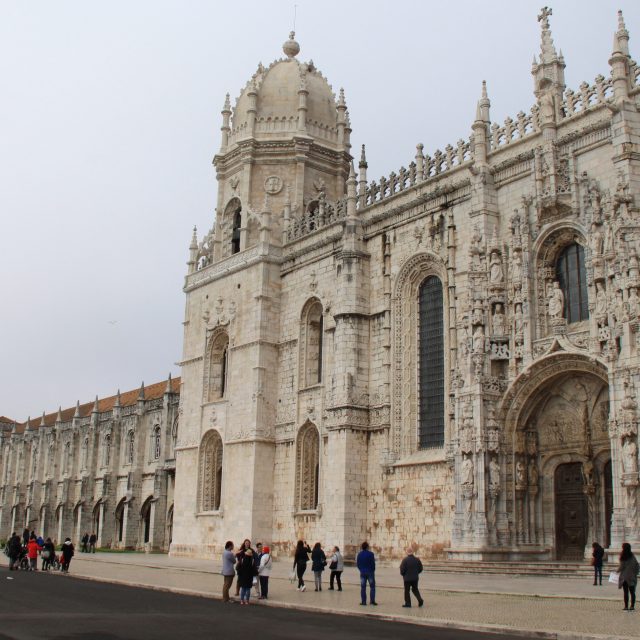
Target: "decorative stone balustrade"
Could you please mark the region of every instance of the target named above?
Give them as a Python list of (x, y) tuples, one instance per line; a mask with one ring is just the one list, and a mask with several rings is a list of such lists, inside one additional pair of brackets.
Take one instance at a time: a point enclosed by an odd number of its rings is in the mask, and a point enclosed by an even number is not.
[(509, 117), (504, 121), (504, 125), (501, 126), (496, 123), (492, 124), (490, 130), (490, 141), (491, 149), (494, 150), (501, 146), (504, 146), (520, 140), (529, 135), (539, 131), (539, 110), (537, 105), (533, 105), (530, 115), (521, 111), (518, 113), (515, 120)]
[(312, 211), (307, 211), (300, 217), (291, 219), (287, 229), (287, 241), (292, 241), (307, 235), (312, 232), (332, 224), (346, 217), (346, 199), (341, 199), (333, 205), (325, 202), (320, 202), (318, 208)]
[(611, 102), (613, 95), (613, 91), (611, 79), (598, 74), (593, 85), (584, 82), (579, 86), (579, 91), (575, 92), (571, 89), (567, 89), (564, 95), (564, 99), (561, 106), (561, 115), (566, 119), (582, 113), (591, 108), (598, 107)]

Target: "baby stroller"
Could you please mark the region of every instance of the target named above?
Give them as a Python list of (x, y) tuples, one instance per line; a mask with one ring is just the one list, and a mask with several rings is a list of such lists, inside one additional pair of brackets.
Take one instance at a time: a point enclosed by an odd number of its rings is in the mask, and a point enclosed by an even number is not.
[(30, 570), (30, 565), (29, 560), (27, 554), (27, 546), (22, 546), (15, 566), (20, 570), (24, 570), (26, 571)]

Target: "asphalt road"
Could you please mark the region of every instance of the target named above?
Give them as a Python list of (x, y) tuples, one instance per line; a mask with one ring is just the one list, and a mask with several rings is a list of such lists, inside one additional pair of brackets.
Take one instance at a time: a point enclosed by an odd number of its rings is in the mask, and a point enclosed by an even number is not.
[(224, 604), (220, 601), (146, 589), (129, 587), (85, 580), (59, 574), (53, 575), (37, 572), (10, 572), (3, 567), (0, 571), (0, 640), (113, 640), (156, 639), (160, 640), (230, 639), (236, 640), (256, 638), (263, 640), (281, 639), (328, 640), (356, 639), (432, 640), (509, 640), (511, 636), (432, 628), (351, 616), (312, 613), (258, 604), (242, 607), (238, 604)]

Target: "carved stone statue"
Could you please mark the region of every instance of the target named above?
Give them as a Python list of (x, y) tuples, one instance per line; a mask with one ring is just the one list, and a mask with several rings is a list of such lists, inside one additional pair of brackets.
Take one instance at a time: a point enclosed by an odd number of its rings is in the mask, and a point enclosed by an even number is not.
[(511, 277), (513, 283), (516, 284), (520, 283), (522, 275), (522, 257), (520, 252), (516, 251), (513, 256), (512, 264)]
[(516, 483), (519, 485), (524, 485), (526, 482), (526, 475), (527, 473), (524, 462), (519, 458), (516, 463)]
[(549, 316), (552, 318), (562, 318), (564, 310), (564, 295), (557, 281), (554, 281), (548, 300), (548, 304)]
[(490, 486), (495, 488), (500, 486), (500, 466), (496, 458), (492, 457), (489, 464), (489, 478)]
[(485, 351), (485, 344), (484, 327), (481, 325), (477, 325), (474, 330), (473, 337), (473, 352), (476, 354), (483, 354)]
[(473, 462), (470, 457), (465, 457), (462, 462), (461, 469), (461, 484), (463, 485), (472, 486), (474, 483), (474, 466)]
[(602, 315), (606, 315), (607, 311), (607, 300), (606, 293), (603, 286), (603, 282), (596, 282), (596, 289), (595, 312), (596, 316)]
[(590, 244), (592, 252), (594, 256), (598, 256), (602, 254), (603, 250), (604, 242), (604, 238), (603, 234), (599, 225), (594, 222), (591, 226), (591, 233)]
[(506, 327), (505, 316), (502, 309), (502, 304), (498, 303), (495, 308), (492, 325), (494, 335), (506, 335)]
[(522, 305), (518, 303), (516, 305), (514, 317), (514, 325), (515, 331), (517, 335), (522, 333), (523, 329), (524, 319), (522, 309)]
[(540, 98), (540, 106), (541, 114), (543, 122), (547, 122), (555, 120), (555, 112), (554, 99), (552, 95), (548, 93), (544, 93)]
[(625, 441), (622, 447), (623, 461), (624, 473), (637, 473), (637, 445), (632, 439), (628, 438)]
[(496, 285), (502, 284), (504, 277), (503, 273), (501, 260), (499, 254), (495, 251), (491, 252), (489, 274), (490, 283)]
[(640, 298), (638, 298), (636, 287), (632, 287), (629, 292), (629, 297), (628, 302), (629, 308), (629, 312), (632, 317), (636, 317), (638, 314), (638, 307), (640, 303)]

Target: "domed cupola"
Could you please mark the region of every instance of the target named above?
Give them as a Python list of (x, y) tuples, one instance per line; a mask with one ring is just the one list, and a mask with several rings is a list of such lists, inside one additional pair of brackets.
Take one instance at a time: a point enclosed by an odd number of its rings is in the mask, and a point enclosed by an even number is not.
[(301, 62), (296, 57), (301, 48), (292, 32), (282, 47), (286, 57), (275, 61), (266, 69), (261, 63), (256, 72), (243, 89), (232, 112), (230, 132), (228, 143), (232, 145), (247, 137), (258, 139), (278, 139), (303, 134), (333, 148), (349, 148), (349, 141), (346, 108), (343, 100), (337, 102), (331, 86), (326, 79), (311, 62)]

